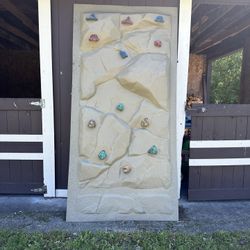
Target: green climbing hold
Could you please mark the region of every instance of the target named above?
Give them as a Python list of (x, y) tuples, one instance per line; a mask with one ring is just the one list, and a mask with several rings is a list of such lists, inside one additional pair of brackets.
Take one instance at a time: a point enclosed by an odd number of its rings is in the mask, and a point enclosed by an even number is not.
[(153, 145), (148, 151), (149, 154), (156, 155), (158, 154), (158, 149), (156, 145)]
[(105, 150), (103, 150), (99, 152), (98, 157), (100, 160), (103, 160), (107, 158), (107, 154)]
[(125, 107), (123, 103), (119, 103), (118, 105), (117, 103), (116, 109), (119, 111), (123, 111)]

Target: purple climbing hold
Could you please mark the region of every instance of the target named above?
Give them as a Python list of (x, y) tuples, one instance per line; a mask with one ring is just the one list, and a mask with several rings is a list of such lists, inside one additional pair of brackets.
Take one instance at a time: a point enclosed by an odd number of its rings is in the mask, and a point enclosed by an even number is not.
[(98, 42), (100, 40), (97, 34), (91, 34), (89, 38), (89, 41), (94, 42)]
[(124, 25), (133, 25), (133, 21), (131, 20), (130, 16), (126, 16), (128, 17), (123, 20), (120, 22)]

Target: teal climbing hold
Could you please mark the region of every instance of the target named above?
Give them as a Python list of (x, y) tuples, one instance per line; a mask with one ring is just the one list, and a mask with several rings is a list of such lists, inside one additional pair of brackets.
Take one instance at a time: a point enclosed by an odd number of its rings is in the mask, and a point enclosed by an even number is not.
[(107, 158), (107, 154), (105, 150), (103, 150), (99, 152), (98, 157), (100, 160), (103, 160)]
[(158, 149), (156, 145), (153, 145), (148, 151), (149, 154), (156, 155), (158, 154)]
[(125, 107), (123, 103), (119, 103), (118, 105), (117, 103), (116, 109), (119, 111), (123, 111)]

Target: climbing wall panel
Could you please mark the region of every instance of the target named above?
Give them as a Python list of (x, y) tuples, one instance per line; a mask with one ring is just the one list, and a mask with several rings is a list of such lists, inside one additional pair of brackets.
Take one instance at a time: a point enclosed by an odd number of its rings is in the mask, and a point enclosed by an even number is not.
[(176, 8), (103, 6), (85, 5), (75, 5), (74, 24), (73, 71), (72, 106), (69, 181), (67, 216), (68, 221), (130, 220), (176, 220), (178, 216), (177, 183), (175, 158), (175, 95), (176, 41)]

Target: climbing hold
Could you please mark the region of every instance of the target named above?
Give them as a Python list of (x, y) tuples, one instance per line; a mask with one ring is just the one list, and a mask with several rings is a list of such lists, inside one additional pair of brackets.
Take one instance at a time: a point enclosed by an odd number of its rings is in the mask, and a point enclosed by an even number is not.
[(149, 154), (156, 155), (158, 154), (158, 150), (157, 146), (153, 145), (148, 151)]
[(122, 59), (124, 59), (128, 57), (128, 55), (126, 51), (120, 50), (119, 53)]
[(95, 128), (96, 126), (96, 122), (94, 120), (90, 120), (88, 123), (88, 127), (91, 128)]
[(163, 16), (158, 16), (155, 18), (155, 22), (162, 23), (164, 23), (165, 22)]
[(122, 170), (124, 174), (127, 174), (131, 172), (132, 168), (130, 165), (126, 165), (122, 167)]
[(91, 14), (87, 17), (86, 18), (87, 21), (98, 21), (98, 19), (94, 13)]
[(154, 46), (157, 47), (161, 47), (162, 46), (162, 42), (160, 40), (156, 40), (155, 42), (154, 40)]
[(89, 38), (89, 41), (94, 42), (98, 42), (100, 40), (97, 34), (91, 34)]
[(123, 103), (119, 103), (118, 105), (117, 103), (116, 109), (119, 111), (123, 111), (124, 109), (125, 108)]
[(128, 15), (127, 18), (126, 18), (120, 22), (124, 25), (133, 25), (133, 23), (130, 17)]
[(141, 122), (141, 127), (143, 128), (147, 128), (149, 125), (149, 119), (148, 118), (144, 118)]
[(98, 157), (100, 160), (103, 160), (107, 158), (107, 154), (105, 150), (103, 150), (99, 152)]

